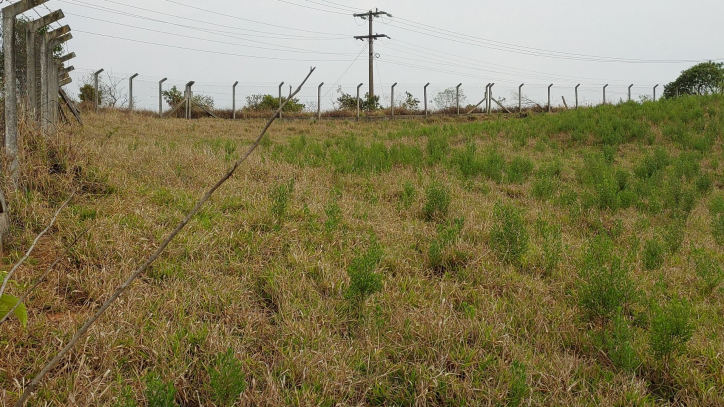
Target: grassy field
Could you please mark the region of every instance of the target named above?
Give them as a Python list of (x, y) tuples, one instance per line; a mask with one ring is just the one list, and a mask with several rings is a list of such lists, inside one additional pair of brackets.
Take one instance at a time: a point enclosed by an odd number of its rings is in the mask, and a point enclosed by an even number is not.
[[(50, 374), (32, 405), (255, 405), (724, 405), (724, 257), (723, 98), (710, 96), (511, 118), (354, 123), (276, 122), (260, 148), (169, 247), (161, 259), (105, 315), (67, 360)], [(14, 402), (25, 380), (33, 377), (119, 284), (139, 266), (260, 130), (262, 121), (175, 120), (109, 113), (85, 116), (87, 125), (46, 144), (36, 138), (24, 148), (27, 191), (8, 195), (14, 217), (13, 234), (5, 250), (5, 271), (19, 258), (73, 188), (81, 191), (10, 287), (10, 294), (20, 295), (80, 231), (91, 228), (27, 302), (29, 322), (25, 329), (13, 318), (0, 328), (0, 380), (3, 403)]]

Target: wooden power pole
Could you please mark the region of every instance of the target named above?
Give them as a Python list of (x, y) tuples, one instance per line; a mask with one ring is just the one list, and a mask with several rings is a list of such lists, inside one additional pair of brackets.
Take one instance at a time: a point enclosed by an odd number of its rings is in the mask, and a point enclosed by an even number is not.
[(364, 36), (356, 36), (353, 38), (360, 40), (369, 40), (369, 97), (371, 101), (374, 97), (374, 56), (375, 58), (374, 49), (374, 41), (379, 38), (391, 38), (384, 34), (373, 34), (373, 22), (374, 18), (383, 15), (390, 17), (392, 17), (392, 15), (386, 12), (377, 10), (364, 13), (352, 14), (356, 17), (368, 20), (369, 26), (369, 34)]

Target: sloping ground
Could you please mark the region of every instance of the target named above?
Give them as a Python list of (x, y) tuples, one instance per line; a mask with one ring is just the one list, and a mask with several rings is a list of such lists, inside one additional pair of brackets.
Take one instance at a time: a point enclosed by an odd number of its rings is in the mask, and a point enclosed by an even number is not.
[[(255, 405), (599, 405), (724, 404), (724, 271), (724, 200), (722, 170), (722, 98), (714, 96), (606, 107), (523, 118), (464, 122), (276, 123), (260, 149), (176, 240), (147, 275), (114, 305), (67, 360), (51, 373), (35, 401), (69, 405)], [(161, 120), (122, 114), (86, 115), (87, 127), (62, 143), (81, 155), (65, 190), (50, 181), (33, 183), (29, 193), (10, 196), (11, 204), (21, 216), (26, 232), (17, 234), (6, 263), (19, 257), (51, 211), (73, 185), (82, 185), (82, 193), (62, 216), (42, 256), (61, 253), (73, 235), (89, 227), (89, 232), (27, 303), (31, 320), (25, 330), (13, 319), (0, 329), (0, 380), (5, 401), (15, 400), (23, 377), (32, 378), (119, 283), (139, 265), (256, 134), (262, 122)], [(19, 294), (52, 259), (38, 258), (20, 272), (12, 293)]]

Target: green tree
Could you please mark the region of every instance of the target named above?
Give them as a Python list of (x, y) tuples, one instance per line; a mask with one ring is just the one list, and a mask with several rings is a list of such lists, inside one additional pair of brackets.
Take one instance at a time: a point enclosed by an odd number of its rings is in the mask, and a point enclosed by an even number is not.
[[(438, 109), (447, 109), (452, 108), (457, 106), (457, 91), (455, 87), (450, 87), (439, 93), (433, 98), (433, 102)], [(460, 89), (459, 94), (459, 100), (460, 106), (465, 106), (467, 100), (462, 89)]]
[(695, 65), (687, 70), (682, 71), (681, 75), (673, 82), (665, 85), (664, 92), (664, 97), (669, 98), (673, 98), (679, 95), (694, 95), (718, 92), (722, 90), (722, 85), (724, 82), (724, 63), (706, 62)]
[[(85, 102), (94, 103), (96, 94), (94, 85), (89, 84), (84, 84), (80, 89), (79, 97), (81, 102)], [(100, 89), (98, 93), (99, 101), (102, 100), (103, 93)]]
[[(357, 97), (346, 93), (340, 90), (341, 95), (337, 99), (337, 104), (340, 110), (357, 110)], [(381, 108), (379, 96), (370, 97), (369, 93), (366, 93), (364, 98), (360, 98), (359, 103), (360, 109), (366, 111), (373, 111)]]
[[(183, 100), (184, 96), (182, 92), (174, 85), (173, 87), (168, 90), (162, 92), (163, 97), (167, 104), (172, 108), (178, 105)], [(203, 106), (208, 109), (213, 109), (214, 105), (214, 101), (212, 97), (207, 95), (199, 94), (193, 94), (193, 101), (195, 104)]]
[[(276, 111), (279, 107), (279, 98), (268, 94), (255, 94), (246, 97), (246, 109), (253, 111)], [(298, 98), (292, 98), (283, 108), (283, 112), (301, 112), (305, 107), (305, 105), (299, 102)], [(285, 102), (288, 98), (282, 97), (282, 102)]]

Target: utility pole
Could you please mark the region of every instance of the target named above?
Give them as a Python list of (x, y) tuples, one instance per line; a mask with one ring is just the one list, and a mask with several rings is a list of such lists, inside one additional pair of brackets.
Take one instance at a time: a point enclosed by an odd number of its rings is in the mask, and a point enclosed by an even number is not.
[(365, 13), (352, 14), (356, 17), (368, 20), (369, 26), (369, 34), (365, 36), (356, 36), (353, 38), (360, 40), (368, 40), (369, 44), (369, 98), (374, 99), (374, 56), (375, 58), (374, 49), (374, 41), (379, 38), (391, 38), (384, 34), (373, 34), (373, 22), (374, 18), (383, 15), (390, 17), (392, 17), (392, 15), (386, 12), (375, 9), (375, 11), (370, 10), (369, 12)]

